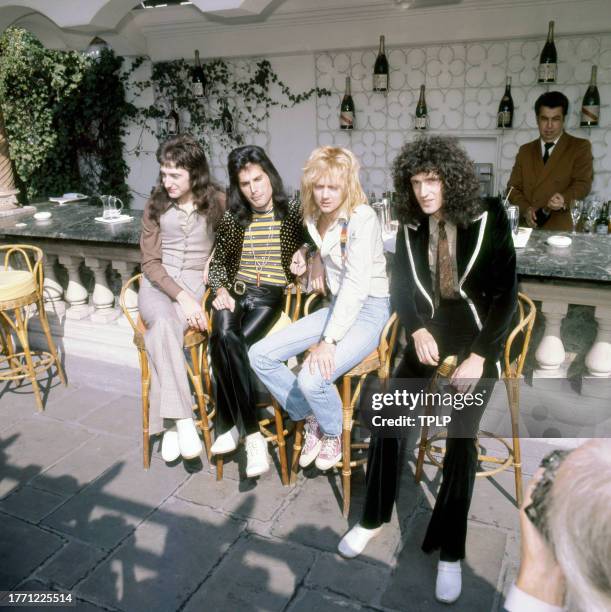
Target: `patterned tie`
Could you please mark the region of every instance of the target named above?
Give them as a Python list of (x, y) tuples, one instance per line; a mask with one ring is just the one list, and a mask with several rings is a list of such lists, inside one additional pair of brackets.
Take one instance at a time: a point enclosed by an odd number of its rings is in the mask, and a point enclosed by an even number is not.
[(440, 298), (447, 299), (453, 299), (455, 296), (453, 274), (452, 264), (448, 240), (444, 221), (439, 221), (438, 226), (438, 241), (437, 250), (436, 273), (435, 302), (438, 307)]
[(543, 163), (546, 164), (550, 156), (550, 152), (551, 148), (556, 144), (553, 142), (549, 143), (544, 143), (545, 150), (543, 156)]

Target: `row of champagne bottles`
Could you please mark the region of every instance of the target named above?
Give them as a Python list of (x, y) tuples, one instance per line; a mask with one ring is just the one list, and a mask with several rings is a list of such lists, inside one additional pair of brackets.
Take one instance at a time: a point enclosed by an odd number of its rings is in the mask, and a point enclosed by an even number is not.
[[(554, 38), (554, 21), (549, 21), (547, 39), (541, 52), (537, 79), (541, 83), (551, 83), (556, 81), (557, 74), (558, 58)], [(597, 66), (592, 66), (590, 84), (583, 98), (580, 123), (581, 127), (594, 127), (599, 125), (600, 109), (600, 97), (597, 85)], [(385, 35), (380, 36), (378, 55), (374, 64), (373, 81), (373, 91), (386, 93), (389, 89), (389, 64), (385, 51)], [(505, 92), (500, 102), (497, 117), (497, 127), (506, 129), (513, 127), (514, 105), (511, 93), (511, 77), (507, 77)], [(341, 102), (340, 115), (340, 128), (346, 130), (355, 129), (355, 107), (351, 92), (350, 77), (346, 77), (345, 93)], [(207, 97), (208, 85), (206, 76), (201, 64), (198, 50), (196, 50), (194, 64), (191, 75), (192, 92), (195, 98)], [(425, 94), (425, 86), (422, 84), (414, 120), (414, 128), (420, 130), (426, 129), (428, 122), (428, 115)], [(221, 118), (223, 129), (228, 133), (233, 133), (233, 119), (226, 100), (223, 100)], [(174, 106), (167, 117), (168, 133), (179, 132), (178, 114)]]
[[(580, 127), (594, 127), (599, 125), (600, 107), (600, 95), (596, 84), (597, 76), (597, 66), (592, 66), (590, 83), (582, 102)], [(514, 104), (511, 92), (511, 77), (507, 77), (505, 91), (498, 108), (497, 119), (497, 127), (506, 129), (513, 127), (514, 109)], [(350, 77), (346, 77), (345, 93), (341, 102), (340, 115), (340, 128), (348, 130), (355, 128), (355, 107), (351, 92), (351, 84)], [(421, 85), (419, 99), (416, 107), (414, 121), (414, 128), (420, 130), (426, 129), (428, 121), (428, 116), (424, 85)]]

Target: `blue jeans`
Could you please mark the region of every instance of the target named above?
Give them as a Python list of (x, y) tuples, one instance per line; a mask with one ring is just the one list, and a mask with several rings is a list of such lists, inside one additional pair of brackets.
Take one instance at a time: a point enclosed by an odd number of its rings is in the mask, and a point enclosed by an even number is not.
[(325, 380), (318, 369), (311, 375), (309, 367), (302, 367), (297, 376), (283, 363), (290, 358), (300, 354), (314, 344), (319, 342), (331, 312), (330, 308), (323, 308), (254, 344), (248, 353), (251, 366), (261, 380), (294, 421), (304, 419), (310, 412), (314, 414), (324, 434), (331, 436), (340, 436), (342, 429), (342, 401), (333, 382), (357, 365), (378, 346), (381, 333), (390, 316), (389, 298), (368, 297), (361, 309), (356, 320), (345, 335), (337, 344), (333, 380)]

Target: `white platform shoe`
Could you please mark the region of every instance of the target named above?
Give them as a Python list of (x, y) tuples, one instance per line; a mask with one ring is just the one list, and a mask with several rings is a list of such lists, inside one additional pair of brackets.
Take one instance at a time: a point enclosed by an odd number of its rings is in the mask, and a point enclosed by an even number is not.
[(211, 448), (211, 454), (222, 454), (234, 451), (237, 447), (239, 439), (239, 434), (236, 426), (233, 426), (231, 429), (217, 437)]
[(176, 419), (176, 425), (178, 442), (180, 453), (184, 459), (193, 459), (202, 454), (203, 446), (194, 422), (192, 418)]
[(178, 434), (176, 428), (172, 427), (164, 432), (161, 447), (161, 454), (164, 461), (169, 463), (175, 461), (181, 455), (178, 439)]
[(366, 528), (357, 523), (352, 529), (345, 534), (338, 544), (338, 551), (344, 558), (354, 558), (361, 554), (371, 539), (378, 535), (382, 529), (382, 526), (371, 529)]
[(270, 467), (269, 460), (269, 456), (267, 442), (260, 432), (246, 436), (245, 442), (247, 457), (246, 477), (252, 477), (259, 476), (268, 471)]
[(459, 561), (453, 562), (439, 561), (438, 565), (435, 594), (436, 599), (443, 603), (453, 603), (458, 599), (461, 593), (462, 585), (461, 565)]

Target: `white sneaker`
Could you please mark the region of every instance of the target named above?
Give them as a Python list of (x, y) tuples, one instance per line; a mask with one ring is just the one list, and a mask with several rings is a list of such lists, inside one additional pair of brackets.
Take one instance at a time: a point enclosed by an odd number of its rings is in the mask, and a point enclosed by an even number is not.
[(234, 451), (237, 447), (239, 439), (238, 427), (234, 426), (231, 429), (217, 437), (211, 448), (211, 454), (222, 454)]
[(176, 425), (178, 437), (178, 441), (180, 452), (184, 459), (193, 459), (201, 454), (203, 449), (202, 443), (192, 418), (176, 419)]
[(161, 453), (162, 457), (165, 462), (174, 462), (180, 455), (180, 451), (178, 439), (178, 434), (175, 427), (164, 431), (161, 448)]
[(460, 561), (453, 562), (439, 561), (436, 582), (435, 596), (438, 601), (444, 603), (453, 603), (458, 599), (461, 593), (462, 585), (461, 568)]
[(245, 442), (247, 457), (247, 461), (246, 474), (249, 478), (261, 475), (269, 470), (269, 459), (267, 443), (261, 433), (257, 432), (246, 436)]
[(366, 528), (357, 523), (350, 531), (348, 531), (340, 541), (338, 545), (338, 551), (344, 558), (354, 558), (361, 554), (370, 540), (381, 532), (382, 526), (371, 529)]

